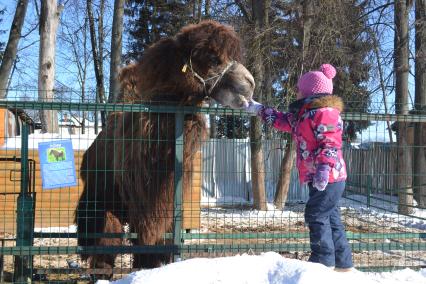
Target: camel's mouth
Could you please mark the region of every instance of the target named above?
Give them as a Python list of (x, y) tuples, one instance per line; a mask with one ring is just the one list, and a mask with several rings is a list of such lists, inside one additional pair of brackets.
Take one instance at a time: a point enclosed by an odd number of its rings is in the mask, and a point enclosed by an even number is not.
[(249, 106), (249, 102), (246, 98), (241, 95), (238, 95), (237, 98), (233, 104), (229, 106), (235, 109), (243, 109), (248, 107)]
[(241, 64), (237, 63), (228, 73), (224, 75), (223, 79), (219, 82), (217, 87), (210, 96), (217, 101), (221, 105), (235, 109), (243, 109), (247, 107), (253, 95), (254, 91), (255, 85), (253, 77), (249, 71)]
[(247, 108), (248, 106), (248, 102), (247, 104), (243, 104), (239, 106), (223, 105), (223, 107), (228, 108), (226, 107), (238, 110), (242, 109), (240, 110), (242, 110)]
[(217, 93), (217, 96), (213, 97), (215, 101), (222, 105), (222, 106), (227, 107), (234, 109), (242, 109), (247, 108), (251, 99), (251, 95), (248, 99), (246, 96), (237, 93), (232, 89), (222, 89), (221, 91)]

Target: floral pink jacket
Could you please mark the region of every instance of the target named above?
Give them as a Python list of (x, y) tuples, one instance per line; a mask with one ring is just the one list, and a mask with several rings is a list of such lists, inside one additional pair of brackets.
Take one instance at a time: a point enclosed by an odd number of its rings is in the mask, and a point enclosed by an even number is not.
[[(333, 95), (320, 95), (297, 101), (290, 106), (290, 112), (281, 112), (271, 109), (265, 109), (260, 114), (265, 121), (271, 122), (272, 126), (278, 130), (292, 133), (294, 139), (297, 143), (297, 166), (299, 173), (299, 178), (301, 183), (305, 183), (312, 182), (316, 170), (316, 166), (322, 164), (327, 164), (330, 166), (329, 183), (346, 180), (347, 175), (345, 162), (342, 153), (342, 141), (343, 123), (340, 114), (344, 106), (341, 98)], [(275, 118), (271, 120), (271, 114)]]

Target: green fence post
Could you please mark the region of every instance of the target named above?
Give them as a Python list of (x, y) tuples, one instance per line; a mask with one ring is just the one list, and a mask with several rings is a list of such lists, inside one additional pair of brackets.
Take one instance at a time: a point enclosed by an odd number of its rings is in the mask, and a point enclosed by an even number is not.
[[(22, 123), (21, 140), (21, 190), (17, 200), (17, 212), (16, 247), (23, 246), (32, 246), (33, 242), (34, 220), (34, 201), (29, 190), (29, 178), (28, 155), (28, 139), (29, 129), (27, 124), (24, 122)], [(30, 255), (17, 255), (14, 259), (14, 283), (29, 283), (32, 279), (32, 264), (33, 257)]]
[(372, 178), (369, 174), (367, 177), (367, 208), (370, 208), (371, 202), (371, 198), (372, 182)]
[(175, 167), (174, 182), (174, 236), (173, 238), (175, 247), (174, 256), (174, 261), (179, 261), (181, 257), (181, 253), (180, 249), (182, 242), (182, 194), (183, 172), (183, 132), (184, 116), (183, 112), (180, 111), (175, 113), (175, 162), (174, 169)]

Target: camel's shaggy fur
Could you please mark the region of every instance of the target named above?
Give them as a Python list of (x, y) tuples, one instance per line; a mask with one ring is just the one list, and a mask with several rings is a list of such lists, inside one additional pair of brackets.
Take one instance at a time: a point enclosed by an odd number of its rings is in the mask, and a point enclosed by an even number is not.
[[(84, 154), (81, 170), (81, 177), (84, 183), (84, 189), (76, 209), (75, 220), (78, 226), (78, 244), (82, 246), (114, 246), (123, 244), (121, 238), (105, 238), (85, 237), (85, 233), (122, 233), (124, 224), (129, 224), (130, 231), (138, 233), (138, 239), (132, 241), (136, 245), (147, 245), (164, 244), (163, 234), (171, 231), (173, 223), (174, 175), (175, 151), (175, 114), (157, 113), (116, 112), (109, 115), (107, 125)], [(205, 96), (203, 86), (191, 71), (182, 72), (182, 67), (190, 62), (193, 69), (206, 78), (219, 72), (228, 62), (240, 60), (241, 54), (240, 40), (232, 28), (213, 21), (206, 21), (199, 24), (186, 26), (174, 37), (163, 39), (146, 50), (141, 60), (122, 69), (120, 77), (122, 91), (118, 99), (122, 102), (131, 103), (141, 102), (146, 103), (200, 106)], [(185, 115), (184, 130), (184, 172), (183, 187), (185, 196), (190, 188), (191, 172), (191, 164), (195, 153), (200, 147), (200, 143), (206, 136), (206, 127), (204, 119), (200, 114)], [(224, 90), (233, 88), (234, 92), (246, 97), (251, 97), (254, 86), (252, 79), (242, 82), (234, 69), (224, 75), (210, 95), (220, 97)], [(133, 267), (142, 268), (158, 267), (161, 263), (170, 261), (170, 254), (134, 254)], [(83, 254), (82, 258), (90, 261), (92, 268), (113, 268), (115, 255), (109, 254)]]

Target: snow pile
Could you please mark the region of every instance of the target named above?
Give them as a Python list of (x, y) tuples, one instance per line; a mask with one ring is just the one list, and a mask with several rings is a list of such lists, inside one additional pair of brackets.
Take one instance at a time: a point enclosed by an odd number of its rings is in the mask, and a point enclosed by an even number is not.
[(34, 232), (51, 233), (73, 233), (77, 232), (77, 226), (75, 225), (71, 225), (68, 227), (42, 227), (34, 228)]
[[(84, 134), (70, 134), (62, 129), (61, 128), (61, 133), (57, 134), (47, 133), (41, 133), (38, 131), (29, 135), (28, 138), (28, 149), (37, 149), (40, 142), (48, 142), (58, 140), (72, 140), (73, 148), (75, 150), (84, 150), (88, 148), (93, 142), (97, 135), (92, 132)], [(7, 138), (4, 145), (0, 145), (0, 149), (21, 149), (21, 135), (20, 136)]]
[[(196, 258), (167, 265), (159, 268), (148, 270), (143, 270), (133, 273), (122, 279), (111, 283), (120, 284), (131, 284), (142, 283), (146, 284), (171, 283), (201, 284), (206, 283), (229, 283), (236, 284), (240, 283), (267, 284), (277, 283), (294, 284), (307, 284), (316, 283), (339, 284), (386, 284), (421, 284), (426, 283), (426, 268), (418, 272), (408, 269), (384, 273), (365, 273), (358, 271), (354, 271), (343, 273), (335, 271), (320, 264), (285, 258), (274, 252), (270, 252), (259, 255), (243, 255), (228, 257), (205, 259), (207, 258)], [(107, 281), (98, 281), (99, 284), (110, 283)]]

